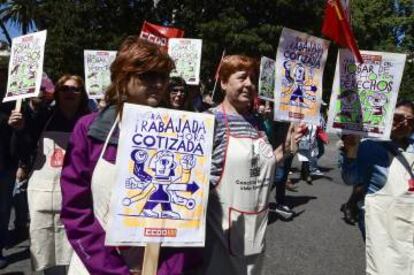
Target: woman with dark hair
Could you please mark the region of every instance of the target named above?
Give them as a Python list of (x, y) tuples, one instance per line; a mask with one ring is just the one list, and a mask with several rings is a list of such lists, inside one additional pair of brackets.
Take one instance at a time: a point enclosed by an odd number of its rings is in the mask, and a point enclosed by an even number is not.
[(204, 273), (209, 274), (261, 274), (264, 246), (264, 241), (268, 218), (269, 193), (273, 180), (276, 163), (280, 161), (296, 147), (298, 141), (301, 137), (301, 127), (289, 127), (288, 132), (278, 133), (281, 137), (274, 151), (264, 132), (263, 120), (254, 115), (253, 102), (256, 96), (256, 86), (258, 65), (256, 61), (250, 57), (239, 55), (232, 55), (224, 57), (219, 72), (220, 85), (224, 93), (224, 101), (218, 106), (208, 111), (216, 116), (210, 180), (211, 187), (207, 215), (207, 226)]
[(189, 93), (187, 85), (185, 81), (182, 77), (171, 77), (169, 81), (168, 90), (168, 92), (165, 98), (165, 103), (168, 108), (180, 110), (188, 110), (188, 103)]
[[(63, 202), (61, 217), (66, 229), (68, 238), (75, 252), (69, 268), (69, 274), (140, 274), (142, 262), (143, 248), (134, 248), (130, 247), (118, 248), (105, 246), (105, 230), (111, 193), (115, 179), (116, 170), (115, 166), (119, 134), (119, 121), (122, 111), (124, 102), (132, 103), (154, 107), (159, 106), (167, 91), (169, 75), (174, 66), (173, 60), (157, 46), (151, 43), (140, 39), (136, 36), (130, 36), (121, 44), (116, 58), (111, 66), (111, 78), (112, 82), (105, 96), (106, 107), (98, 113), (94, 113), (81, 119), (75, 127), (70, 140), (61, 179)], [(192, 270), (198, 266), (196, 249), (186, 249), (186, 250), (163, 248), (160, 255), (158, 270), (158, 274), (181, 274)]]
[(54, 95), (56, 105), (50, 109), (46, 109), (34, 116), (25, 117), (19, 112), (13, 111), (9, 119), (9, 125), (15, 128), (15, 145), (20, 159), (30, 158), (26, 155), (36, 150), (28, 185), (27, 191), (30, 219), (30, 247), (33, 270), (38, 271), (43, 270), (45, 274), (65, 274), (71, 257), (72, 251), (60, 219), (61, 201), (60, 178), (64, 156), (68, 141), (75, 124), (80, 117), (88, 113), (87, 104), (87, 96), (82, 78), (75, 75), (64, 75), (57, 82)]

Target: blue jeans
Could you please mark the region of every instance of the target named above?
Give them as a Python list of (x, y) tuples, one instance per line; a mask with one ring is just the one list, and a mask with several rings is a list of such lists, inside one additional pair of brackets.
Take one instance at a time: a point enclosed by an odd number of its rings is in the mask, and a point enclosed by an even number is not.
[(342, 151), (341, 151), (339, 156), (338, 165), (341, 169), (341, 175), (343, 182), (347, 185), (355, 185), (357, 182), (357, 166), (356, 159), (350, 159), (346, 157), (344, 152)]
[(282, 165), (276, 167), (275, 173), (275, 177), (274, 181), (276, 188), (276, 202), (279, 204), (284, 204), (285, 200), (286, 188), (286, 184), (288, 176), (293, 160), (294, 156), (288, 156), (284, 161)]

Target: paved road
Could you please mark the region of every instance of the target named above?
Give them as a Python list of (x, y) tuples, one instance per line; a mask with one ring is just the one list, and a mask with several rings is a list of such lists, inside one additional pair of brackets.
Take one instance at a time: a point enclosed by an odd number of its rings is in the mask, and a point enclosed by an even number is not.
[[(334, 274), (339, 275), (364, 274), (364, 248), (362, 240), (356, 227), (349, 226), (344, 223), (339, 208), (349, 195), (351, 189), (341, 183), (340, 175), (336, 167), (336, 150), (334, 144), (328, 146), (325, 154), (320, 161), (320, 166), (324, 167), (327, 177), (316, 180), (311, 186), (304, 182), (300, 182), (298, 192), (288, 192), (288, 202), (300, 214), (289, 222), (282, 221), (272, 216), (270, 217), (271, 223), (268, 228), (267, 241), (267, 250), (265, 256), (265, 274), (314, 275)], [(12, 262), (6, 269), (0, 270), (0, 274), (31, 274), (27, 240), (8, 250), (7, 254)], [(294, 180), (299, 177), (297, 172), (290, 177)], [(295, 160), (293, 167), (300, 167)]]
[[(265, 261), (265, 274), (314, 275), (334, 274), (339, 275), (364, 274), (365, 267), (364, 244), (357, 228), (344, 223), (339, 209), (341, 204), (346, 201), (351, 191), (351, 187), (343, 185), (337, 167), (337, 151), (333, 141), (326, 149), (326, 154), (319, 160), (319, 165), (324, 167), (326, 177), (315, 181), (310, 185), (303, 181), (299, 182), (298, 192), (287, 192), (288, 198), (290, 204), (299, 215), (290, 222), (285, 222), (271, 218), (274, 222), (269, 225), (267, 236), (267, 249)], [(298, 179), (300, 174), (294, 173), (290, 178)], [(293, 167), (300, 168), (299, 163), (295, 161)]]

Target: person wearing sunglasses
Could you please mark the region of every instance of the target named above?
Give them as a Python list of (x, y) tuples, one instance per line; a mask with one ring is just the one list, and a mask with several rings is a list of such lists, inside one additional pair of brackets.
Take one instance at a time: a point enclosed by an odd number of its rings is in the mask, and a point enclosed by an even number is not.
[(72, 251), (60, 218), (61, 203), (60, 176), (63, 164), (63, 160), (70, 135), (78, 119), (89, 112), (87, 106), (87, 96), (82, 77), (74, 75), (64, 75), (56, 83), (54, 95), (55, 105), (31, 116), (25, 116), (19, 112), (13, 111), (9, 119), (9, 125), (15, 128), (15, 146), (19, 159), (26, 160), (32, 157), (28, 155), (35, 151), (34, 158), (31, 164), (31, 171), (27, 189), (29, 213), (31, 219), (29, 228), (32, 265), (33, 271), (42, 271), (46, 274), (65, 274), (71, 257)]
[[(129, 36), (121, 45), (114, 61), (111, 66), (111, 75), (112, 83), (106, 92), (105, 99), (106, 106), (98, 113), (93, 113), (81, 119), (75, 127), (70, 140), (62, 173), (61, 184), (63, 199), (61, 217), (66, 229), (68, 238), (75, 252), (69, 268), (69, 274), (140, 274), (142, 268), (143, 248), (139, 247), (124, 247), (120, 249), (115, 247), (105, 246), (105, 229), (108, 217), (105, 213), (109, 206), (112, 188), (116, 177), (116, 160), (119, 136), (118, 115), (122, 113), (123, 107), (125, 102), (155, 107), (160, 106), (167, 92), (169, 75), (174, 66), (173, 60), (158, 46), (142, 39), (137, 36)], [(198, 249), (161, 248), (157, 274), (193, 274), (192, 271), (199, 266), (197, 254)]]
[[(391, 139), (387, 141), (370, 139), (361, 140), (356, 157), (356, 173), (353, 191), (347, 203), (340, 208), (343, 212), (347, 211), (349, 216), (355, 212), (353, 219), (357, 221), (366, 244), (366, 255), (367, 261), (366, 270), (368, 274), (412, 274), (412, 263), (414, 222), (413, 218), (414, 208), (414, 176), (413, 172), (414, 154), (414, 102), (403, 100), (397, 103), (393, 118), (393, 123), (391, 131)], [(351, 173), (355, 172), (350, 170), (344, 173)]]

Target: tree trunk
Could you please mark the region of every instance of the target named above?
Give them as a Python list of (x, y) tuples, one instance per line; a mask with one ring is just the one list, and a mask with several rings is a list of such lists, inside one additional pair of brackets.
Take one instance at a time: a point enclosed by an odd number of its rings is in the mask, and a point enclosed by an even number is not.
[(4, 34), (5, 35), (8, 42), (11, 47), (12, 41), (12, 40), (3, 21), (0, 20), (0, 27), (2, 30)]

